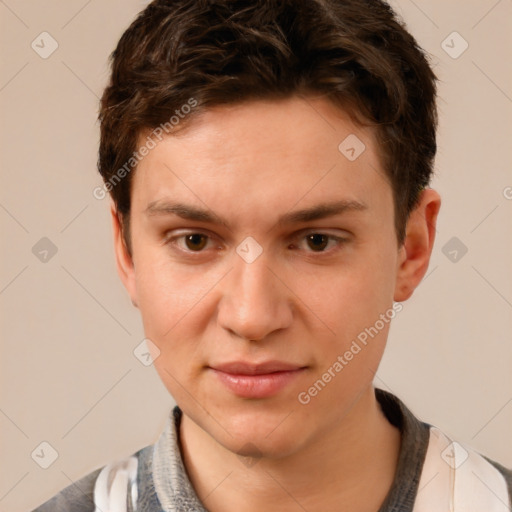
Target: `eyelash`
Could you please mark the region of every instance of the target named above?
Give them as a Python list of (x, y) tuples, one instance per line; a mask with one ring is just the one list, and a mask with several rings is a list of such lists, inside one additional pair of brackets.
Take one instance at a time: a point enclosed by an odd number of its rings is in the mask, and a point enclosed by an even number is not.
[[(194, 251), (185, 247), (185, 237), (192, 235), (201, 235), (207, 237), (207, 244), (211, 244), (214, 238), (205, 232), (197, 231), (188, 231), (178, 235), (165, 237), (165, 245), (172, 245), (177, 246), (177, 250), (188, 255), (194, 255), (194, 257), (198, 257), (206, 252), (211, 246), (198, 251)], [(306, 238), (311, 235), (321, 235), (329, 237), (328, 244), (334, 241), (335, 247), (321, 251), (306, 250), (307, 253), (321, 257), (321, 255), (329, 255), (335, 251), (340, 249), (342, 245), (348, 242), (348, 238), (338, 236), (320, 231), (309, 231), (292, 238), (292, 240), (298, 240), (301, 242), (306, 242)], [(288, 244), (288, 248), (297, 248), (297, 244), (294, 242)], [(182, 242), (182, 247), (179, 246), (180, 239)]]

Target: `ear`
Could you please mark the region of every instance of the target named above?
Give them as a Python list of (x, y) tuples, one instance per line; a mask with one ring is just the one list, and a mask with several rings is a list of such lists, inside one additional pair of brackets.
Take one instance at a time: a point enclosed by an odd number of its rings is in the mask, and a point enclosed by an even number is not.
[(115, 257), (118, 274), (129, 295), (134, 306), (138, 307), (136, 286), (135, 281), (135, 276), (133, 260), (128, 250), (123, 236), (123, 232), (120, 213), (119, 215), (113, 203), (111, 205), (111, 213), (113, 232)]
[(421, 193), (418, 205), (411, 213), (407, 223), (405, 240), (399, 251), (399, 257), (395, 289), (394, 300), (400, 302), (408, 299), (422, 280), (428, 268), (435, 238), (437, 218), (441, 203), (441, 199), (438, 193), (432, 189), (426, 189)]

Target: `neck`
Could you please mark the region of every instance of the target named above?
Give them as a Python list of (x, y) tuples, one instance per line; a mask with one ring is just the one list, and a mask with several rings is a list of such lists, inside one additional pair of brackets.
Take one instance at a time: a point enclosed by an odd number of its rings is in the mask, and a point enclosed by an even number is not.
[(180, 429), (181, 446), (184, 462), (192, 484), (202, 502), (210, 512), (259, 511), (264, 510), (286, 512), (302, 508), (311, 512), (344, 508), (353, 512), (374, 512), (379, 509), (393, 483), (400, 447), (400, 432), (385, 417), (376, 399), (373, 386), (369, 386), (336, 429), (327, 432), (298, 451), (285, 458), (248, 460), (242, 465), (240, 457), (222, 446), (184, 414)]

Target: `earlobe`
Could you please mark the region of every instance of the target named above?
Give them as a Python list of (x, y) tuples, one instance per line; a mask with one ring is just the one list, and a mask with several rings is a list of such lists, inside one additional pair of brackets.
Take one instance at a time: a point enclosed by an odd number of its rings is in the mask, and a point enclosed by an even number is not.
[(441, 199), (438, 193), (432, 189), (426, 189), (421, 194), (417, 207), (411, 212), (406, 229), (406, 235), (403, 246), (399, 249), (399, 255), (394, 300), (400, 302), (408, 299), (422, 280), (428, 268), (435, 238), (437, 218), (441, 203)]
[(125, 240), (123, 235), (122, 222), (121, 216), (117, 211), (113, 203), (111, 206), (111, 216), (113, 232), (115, 257), (118, 274), (125, 287), (128, 292), (133, 305), (138, 308), (133, 259), (126, 246)]

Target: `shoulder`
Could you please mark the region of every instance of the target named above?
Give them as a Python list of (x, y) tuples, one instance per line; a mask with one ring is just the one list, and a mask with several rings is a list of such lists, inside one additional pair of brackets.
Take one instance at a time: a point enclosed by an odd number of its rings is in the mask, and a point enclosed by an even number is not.
[(421, 511), (431, 509), (435, 509), (440, 500), (445, 504), (451, 503), (454, 511), (476, 510), (499, 510), (504, 506), (509, 507), (512, 503), (512, 471), (479, 453), (471, 447), (453, 440), (438, 428), (431, 426), (429, 444), (423, 466), (415, 510)]
[(153, 447), (150, 445), (125, 458), (116, 461), (95, 470), (68, 486), (31, 512), (95, 512), (95, 510), (110, 510), (115, 503), (123, 501), (125, 511), (127, 502), (131, 504), (137, 503), (137, 479), (139, 467), (139, 457)]
[(482, 456), (485, 460), (495, 468), (503, 477), (508, 487), (510, 502), (512, 506), (512, 468), (507, 468), (495, 461), (485, 456)]
[(402, 440), (400, 454), (393, 487), (383, 510), (412, 510), (416, 512), (430, 512), (434, 510), (450, 510), (454, 512), (485, 511), (497, 511), (512, 505), (512, 471), (479, 453), (470, 446), (459, 443), (435, 426), (420, 420), (394, 395), (376, 387), (376, 396), (388, 420), (402, 432)]
[(95, 508), (94, 499), (94, 487), (99, 474), (103, 468), (100, 468), (92, 472), (65, 488), (53, 497), (35, 509), (33, 512), (94, 512)]

